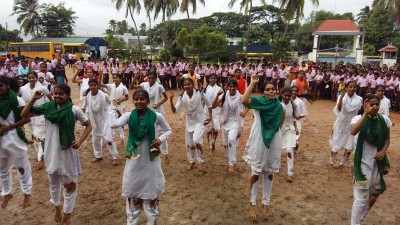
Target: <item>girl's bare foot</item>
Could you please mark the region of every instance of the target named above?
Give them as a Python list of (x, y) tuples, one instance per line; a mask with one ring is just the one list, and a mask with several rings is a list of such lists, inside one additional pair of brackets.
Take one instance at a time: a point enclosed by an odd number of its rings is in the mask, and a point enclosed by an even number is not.
[(94, 163), (98, 162), (102, 160), (103, 160), (102, 156), (101, 158), (96, 158), (91, 161)]
[(7, 206), (9, 201), (13, 196), (12, 194), (11, 194), (4, 196), (1, 206), (4, 210)]
[(113, 159), (112, 164), (114, 166), (118, 166), (118, 159)]
[(168, 164), (170, 163), (169, 156), (168, 155), (164, 155), (165, 164), (169, 165)]
[(27, 208), (27, 207), (31, 206), (31, 195), (29, 194), (25, 194), (24, 196), (23, 205), (22, 203), (23, 208)]
[(210, 156), (214, 156), (215, 152), (211, 147), (208, 155)]
[(200, 163), (202, 164), (199, 164), (198, 168), (198, 172), (204, 173), (205, 172), (205, 168), (204, 163)]
[(234, 165), (230, 165), (229, 168), (228, 172), (230, 173), (234, 173), (235, 172), (235, 168)]
[(188, 171), (192, 170), (194, 167), (195, 163), (193, 162), (192, 164), (191, 162), (187, 168)]
[(249, 215), (250, 219), (253, 223), (257, 222), (256, 210), (256, 206), (255, 205), (251, 205), (250, 203), (250, 210)]
[(60, 206), (55, 206), (55, 222), (60, 223), (62, 219), (61, 210), (61, 206), (59, 205)]
[(42, 170), (43, 169), (45, 165), (43, 160), (41, 160), (40, 162), (39, 160), (37, 167), (37, 171)]
[(269, 216), (269, 212), (270, 208), (269, 205), (262, 205), (263, 211), (263, 216), (264, 220), (267, 220)]
[(69, 225), (70, 223), (71, 213), (63, 213), (62, 224), (63, 225)]

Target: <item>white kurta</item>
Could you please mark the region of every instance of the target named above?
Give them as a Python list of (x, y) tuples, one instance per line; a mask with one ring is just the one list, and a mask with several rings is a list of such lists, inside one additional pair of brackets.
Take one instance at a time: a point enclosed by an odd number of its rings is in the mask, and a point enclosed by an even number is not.
[(252, 170), (256, 172), (270, 172), (277, 173), (279, 172), (281, 156), (282, 144), (282, 135), (280, 129), (276, 132), (272, 140), (269, 149), (265, 146), (262, 138), (261, 127), (261, 122), (260, 115), (258, 110), (253, 110), (254, 120), (255, 121), (252, 126), (250, 135), (246, 145), (243, 159), (250, 165)]
[(83, 78), (82, 81), (80, 89), (80, 100), (83, 100), (84, 98), (84, 96), (85, 90), (86, 92), (89, 88), (89, 78)]
[[(376, 160), (374, 158), (377, 152), (377, 146), (372, 145), (370, 144), (365, 140), (364, 139), (363, 148), (361, 162), (361, 170), (363, 174), (364, 174), (368, 181), (368, 183), (364, 185), (354, 185), (355, 190), (356, 189), (369, 189), (371, 188), (376, 189), (380, 189), (380, 176), (378, 171), (377, 164)], [(358, 115), (351, 119), (351, 125), (355, 124), (361, 119), (361, 115)], [(392, 122), (391, 121), (387, 116), (383, 115), (382, 115), (386, 123), (388, 128), (392, 126)]]
[(293, 116), (293, 109), (292, 102), (290, 101), (286, 104), (282, 102), (282, 105), (285, 110), (285, 115), (284, 122), (281, 129), (282, 135), (282, 147), (283, 149), (292, 148), (296, 147), (296, 136), (294, 124), (295, 119)]
[[(140, 154), (139, 158), (135, 160), (127, 159), (125, 166), (122, 185), (122, 196), (126, 198), (155, 199), (164, 192), (165, 186), (165, 179), (162, 170), (160, 157), (156, 157), (153, 161), (150, 161), (148, 141), (147, 136), (141, 141), (141, 145), (137, 148)], [(172, 133), (172, 131), (165, 119), (160, 113), (157, 113), (157, 118), (153, 126), (160, 126), (164, 131), (164, 133), (157, 137), (164, 143)], [(124, 113), (116, 122), (112, 127), (113, 128), (124, 126), (129, 123), (130, 112), (128, 113)]]
[[(45, 161), (46, 169), (49, 174), (57, 173), (60, 175), (74, 176), (78, 176), (81, 172), (81, 166), (79, 158), (79, 154), (78, 150), (70, 147), (69, 149), (61, 150), (59, 135), (59, 125), (55, 123), (50, 122), (49, 120), (45, 120), (46, 122), (46, 129), (45, 150), (46, 148)], [(73, 105), (72, 109), (74, 116), (74, 120), (84, 124), (88, 119), (84, 113), (77, 107)]]
[(149, 82), (144, 82), (139, 85), (141, 86), (143, 90), (146, 90), (149, 94), (150, 102), (148, 105), (148, 107), (154, 111), (161, 113), (163, 116), (164, 114), (164, 110), (162, 105), (161, 105), (156, 109), (152, 108), (154, 104), (158, 104), (161, 100), (161, 96), (165, 91), (164, 87), (161, 85), (157, 83), (154, 83), (151, 87)]
[[(217, 108), (212, 109), (212, 121), (207, 125), (207, 129), (211, 129), (212, 128), (215, 130), (219, 130), (220, 128), (220, 120), (221, 108), (219, 107), (215, 107)], [(205, 93), (206, 97), (212, 102), (214, 101), (219, 91), (223, 89), (217, 85), (211, 86), (212, 85), (208, 85), (206, 88)], [(205, 112), (208, 116), (208, 107), (205, 106), (204, 109)]]
[(108, 112), (108, 108), (111, 102), (109, 96), (101, 91), (99, 90), (97, 94), (93, 96), (90, 91), (85, 98), (83, 109), (84, 107), (87, 113), (92, 125), (92, 135), (97, 136), (105, 136), (107, 126), (106, 124)]
[[(363, 102), (361, 97), (355, 94), (351, 97), (346, 93), (342, 101), (342, 107), (340, 112), (335, 105), (334, 112), (337, 118), (333, 126), (333, 132), (330, 142), (332, 150), (336, 152), (344, 148), (350, 150), (353, 148), (354, 136), (350, 132), (350, 123), (352, 118), (357, 115), (357, 112), (361, 109)], [(339, 96), (337, 103), (341, 100)]]
[[(8, 152), (13, 152), (11, 153), (17, 157), (15, 158), (21, 158), (26, 156), (27, 152), (27, 147), (26, 145), (19, 137), (16, 129), (11, 129), (11, 130), (7, 132), (0, 137), (0, 158), (5, 158), (8, 156)], [(14, 113), (11, 111), (7, 117), (6, 119), (0, 117), (0, 125), (6, 125), (8, 126), (15, 123), (16, 122), (15, 120)], [(19, 97), (17, 97), (19, 106), (25, 106), (25, 103), (23, 99)]]
[[(125, 96), (129, 93), (127, 88), (121, 83), (117, 86), (113, 83), (114, 84), (106, 84), (107, 86), (107, 88), (110, 92), (110, 97), (111, 101), (114, 101), (116, 99), (121, 98), (125, 98)], [(126, 106), (124, 101), (119, 104), (117, 104), (115, 105), (117, 109), (118, 110), (122, 113), (123, 113), (125, 112), (125, 108)]]

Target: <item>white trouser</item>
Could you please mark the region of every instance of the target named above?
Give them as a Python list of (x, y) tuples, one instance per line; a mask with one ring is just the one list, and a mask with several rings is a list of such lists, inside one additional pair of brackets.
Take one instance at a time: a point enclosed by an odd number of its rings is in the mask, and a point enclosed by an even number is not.
[(268, 205), (270, 204), (270, 200), (272, 188), (273, 180), (269, 178), (270, 175), (273, 179), (273, 173), (265, 171), (261, 172), (252, 171), (252, 176), (254, 175), (258, 175), (259, 177), (257, 181), (253, 184), (251, 191), (251, 195), (250, 202), (252, 205), (256, 205), (257, 196), (259, 184), (261, 179), (263, 183), (263, 191), (262, 204), (264, 205)]
[(44, 140), (35, 140), (33, 144), (34, 147), (37, 152), (37, 157), (38, 161), (43, 161), (44, 159)]
[[(102, 158), (103, 154), (102, 153), (102, 149), (103, 137), (101, 136), (92, 136), (92, 140), (94, 155), (97, 158)], [(107, 144), (107, 148), (113, 159), (117, 159), (118, 158), (118, 154), (117, 150), (116, 145), (113, 139), (110, 139), (106, 137), (104, 137), (105, 140)]]
[(115, 134), (115, 130), (118, 130), (119, 134), (120, 140), (124, 140), (125, 138), (124, 131), (124, 127), (121, 127), (113, 129), (112, 134), (113, 137)]
[(354, 200), (352, 208), (351, 221), (351, 225), (361, 225), (361, 224), (367, 215), (371, 208), (369, 205), (369, 190), (367, 189), (358, 189), (354, 188)]
[[(26, 153), (22, 158), (16, 158), (10, 151), (6, 158), (0, 158), (0, 182), (2, 189), (1, 195), (4, 196), (12, 194), (12, 177), (11, 168), (13, 163), (17, 169), (17, 174), (19, 178), (20, 182), (20, 186), (23, 193), (27, 195), (31, 194), (32, 185), (31, 166)], [(23, 174), (20, 173), (23, 172)]]
[(76, 188), (74, 192), (68, 194), (65, 187), (63, 187), (63, 198), (64, 196), (63, 211), (65, 213), (72, 213), (76, 201), (78, 190), (78, 176), (74, 176), (60, 175), (57, 173), (53, 173), (55, 174), (48, 174), (49, 183), (50, 197), (51, 195), (50, 202), (55, 206), (60, 206), (61, 192), (60, 188), (61, 190), (62, 185), (68, 184), (72, 183), (72, 182), (76, 184)]
[[(287, 147), (289, 148), (286, 148), (287, 158), (287, 164), (288, 172), (288, 176), (293, 176), (294, 168), (294, 152), (295, 148), (291, 147)], [(290, 159), (289, 157), (289, 153), (291, 157)]]
[(203, 138), (205, 130), (205, 126), (204, 125), (202, 126), (198, 126), (199, 129), (196, 128), (193, 132), (188, 132), (186, 129), (185, 133), (186, 147), (187, 151), (187, 155), (189, 163), (192, 163), (196, 161), (201, 164), (204, 163), (203, 155), (201, 150), (196, 147), (198, 145), (202, 145), (203, 141)]
[[(127, 221), (127, 225), (137, 225), (140, 217), (141, 209), (140, 207), (136, 207), (134, 203), (134, 199), (130, 198), (126, 199), (126, 207)], [(150, 207), (151, 200), (143, 200), (143, 209), (146, 215), (147, 219), (147, 225), (155, 225), (159, 214), (159, 209), (158, 204), (155, 204), (154, 207)]]
[(296, 136), (296, 143), (297, 145), (300, 137), (302, 126), (302, 120), (296, 120), (296, 123), (299, 134), (297, 135)]
[[(160, 150), (162, 155), (167, 155), (168, 153), (168, 143), (167, 141), (163, 141), (160, 146)], [(164, 133), (163, 129), (159, 126), (157, 126), (156, 129), (156, 138), (160, 136), (160, 135)]]
[(237, 142), (238, 130), (236, 129), (228, 129), (222, 128), (222, 138), (224, 147), (227, 152), (228, 157), (228, 161), (229, 165), (235, 165), (236, 163), (236, 154)]

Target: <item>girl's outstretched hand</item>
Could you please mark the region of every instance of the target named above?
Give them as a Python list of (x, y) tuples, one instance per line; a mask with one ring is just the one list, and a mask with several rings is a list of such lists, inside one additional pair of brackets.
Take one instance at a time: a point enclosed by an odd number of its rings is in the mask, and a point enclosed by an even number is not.
[(258, 83), (259, 82), (259, 78), (258, 75), (254, 75), (256, 76), (251, 77), (251, 83)]

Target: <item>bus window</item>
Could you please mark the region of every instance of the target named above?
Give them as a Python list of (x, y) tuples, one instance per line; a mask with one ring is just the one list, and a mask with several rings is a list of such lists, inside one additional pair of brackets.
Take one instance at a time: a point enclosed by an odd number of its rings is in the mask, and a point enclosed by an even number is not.
[(62, 50), (62, 46), (58, 44), (54, 44), (54, 53), (60, 53)]

